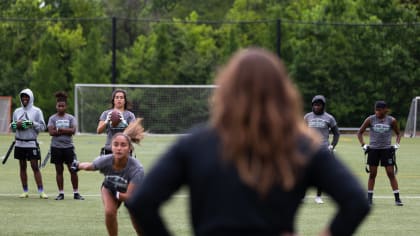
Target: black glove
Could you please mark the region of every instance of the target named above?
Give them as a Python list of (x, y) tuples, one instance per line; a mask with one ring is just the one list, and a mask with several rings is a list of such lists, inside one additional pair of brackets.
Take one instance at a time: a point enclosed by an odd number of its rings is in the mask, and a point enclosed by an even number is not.
[(119, 176), (113, 175), (108, 175), (110, 176), (105, 176), (104, 183), (103, 181), (103, 186), (113, 193), (114, 197), (116, 194), (116, 192), (120, 192), (124, 193), (127, 191), (128, 181), (125, 179)]
[(73, 160), (73, 161), (70, 168), (73, 172), (75, 172), (79, 171), (78, 164), (79, 166), (79, 161), (77, 160)]

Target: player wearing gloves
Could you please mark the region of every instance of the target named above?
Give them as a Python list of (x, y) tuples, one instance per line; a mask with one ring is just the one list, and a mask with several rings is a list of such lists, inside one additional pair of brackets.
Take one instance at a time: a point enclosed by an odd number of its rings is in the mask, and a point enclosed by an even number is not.
[(27, 161), (29, 161), (34, 174), (34, 177), (37, 185), (40, 198), (47, 199), (48, 197), (44, 192), (41, 171), (40, 173), (38, 162), (41, 158), (39, 146), (37, 140), (38, 134), (46, 129), (46, 127), (42, 111), (38, 107), (34, 106), (34, 97), (32, 91), (29, 89), (25, 89), (20, 92), (19, 96), (22, 106), (16, 109), (13, 113), (12, 122), (10, 126), (15, 134), (15, 141), (14, 158), (19, 160), (20, 172), (20, 176), (22, 187), (24, 192), (19, 196), (22, 198), (26, 198), (30, 195), (28, 194), (27, 171)]
[[(112, 153), (111, 146), (111, 139), (114, 134), (119, 132), (123, 132), (130, 123), (135, 120), (135, 115), (131, 111), (127, 110), (128, 106), (127, 95), (125, 90), (117, 89), (112, 94), (111, 105), (112, 103), (112, 108), (105, 111), (100, 115), (99, 122), (97, 128), (97, 133), (100, 134), (106, 131), (107, 137), (105, 145), (101, 150), (101, 154), (108, 154)], [(119, 116), (115, 118), (115, 114), (119, 114)]]
[[(73, 161), (71, 169), (74, 171), (82, 170), (91, 171), (99, 170), (105, 177), (101, 188), (101, 192), (105, 213), (105, 222), (109, 235), (118, 235), (117, 211), (123, 201), (124, 202), (129, 198), (135, 187), (138, 187), (142, 181), (144, 176), (144, 169), (141, 163), (130, 155), (133, 150), (133, 142), (138, 144), (143, 137), (143, 129), (141, 125), (141, 119), (138, 118), (127, 127), (124, 133), (118, 133), (113, 136), (111, 142), (112, 150), (112, 154), (101, 155), (92, 162), (83, 162)], [(140, 236), (140, 232), (134, 223), (134, 227)]]
[[(394, 194), (395, 200), (395, 204), (398, 206), (404, 206), (400, 198), (398, 184), (395, 174), (394, 166), (396, 165), (395, 160), (395, 151), (399, 148), (400, 138), (401, 140), (400, 132), (397, 121), (394, 117), (387, 115), (388, 111), (387, 104), (383, 101), (377, 101), (375, 104), (375, 114), (371, 115), (365, 119), (357, 134), (358, 139), (364, 152), (368, 154), (367, 163), (369, 167), (368, 190), (368, 200), (371, 205), (373, 201), (373, 197), (375, 181), (377, 174), (377, 170), (379, 163), (384, 166)], [(364, 143), (363, 134), (368, 127), (370, 139), (368, 144)], [(391, 145), (392, 137), (392, 130), (396, 135), (396, 144)]]
[[(338, 142), (340, 134), (335, 117), (325, 111), (326, 101), (325, 97), (322, 95), (315, 95), (312, 100), (312, 112), (307, 113), (304, 117), (304, 119), (310, 128), (317, 130), (320, 134), (322, 138), (322, 145), (328, 148), (331, 152), (333, 152)], [(315, 202), (319, 204), (324, 203), (321, 197), (322, 193), (321, 189), (317, 187), (317, 194), (315, 198)], [(329, 136), (330, 132), (334, 135), (331, 144), (329, 141)]]

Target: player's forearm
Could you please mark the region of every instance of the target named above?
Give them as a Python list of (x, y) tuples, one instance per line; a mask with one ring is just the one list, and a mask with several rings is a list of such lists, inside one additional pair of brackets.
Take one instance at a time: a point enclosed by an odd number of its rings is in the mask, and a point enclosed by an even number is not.
[(127, 190), (125, 193), (120, 192), (119, 194), (119, 198), (118, 199), (122, 201), (124, 201), (128, 199), (129, 199), (132, 194), (135, 187), (135, 185), (130, 182), (128, 185)]
[(104, 121), (100, 121), (97, 128), (97, 133), (99, 134), (103, 132), (104, 132), (105, 128), (106, 130), (106, 125), (107, 125)]
[(77, 168), (80, 170), (91, 171), (95, 170), (93, 164), (90, 162), (79, 162)]
[(331, 143), (331, 144), (334, 148), (338, 143), (340, 135), (339, 131), (337, 126), (336, 126), (331, 129), (331, 130), (333, 134), (333, 139)]
[(364, 142), (363, 135), (358, 133), (357, 136), (360, 144), (362, 145), (366, 144)]
[(70, 135), (70, 136), (74, 134), (75, 132), (75, 128), (57, 128), (57, 133), (61, 135)]
[(400, 144), (401, 136), (402, 135), (397, 135), (396, 138), (396, 143), (399, 144)]

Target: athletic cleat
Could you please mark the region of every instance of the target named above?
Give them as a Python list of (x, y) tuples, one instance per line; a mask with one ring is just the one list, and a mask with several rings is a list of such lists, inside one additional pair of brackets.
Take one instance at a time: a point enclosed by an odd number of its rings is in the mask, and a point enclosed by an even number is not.
[(43, 192), (40, 193), (40, 198), (43, 199), (48, 199), (48, 195), (47, 195)]
[(395, 203), (396, 206), (403, 206), (404, 205), (401, 200), (396, 200)]
[(77, 200), (84, 200), (84, 196), (83, 198), (79, 193), (74, 193), (74, 199)]
[(323, 204), (324, 202), (321, 197), (317, 196), (318, 197), (314, 197), (316, 198), (314, 199), (317, 204)]
[(55, 199), (56, 200), (64, 200), (64, 194), (60, 193)]
[(25, 192), (21, 194), (20, 193), (19, 198), (28, 198), (29, 196), (30, 195), (26, 192)]

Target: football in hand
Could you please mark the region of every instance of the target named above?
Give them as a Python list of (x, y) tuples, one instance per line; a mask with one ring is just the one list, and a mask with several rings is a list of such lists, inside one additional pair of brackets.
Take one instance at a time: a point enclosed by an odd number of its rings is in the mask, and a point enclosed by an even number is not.
[(116, 110), (113, 110), (111, 113), (110, 122), (111, 120), (111, 126), (113, 127), (117, 127), (121, 121), (120, 113)]

